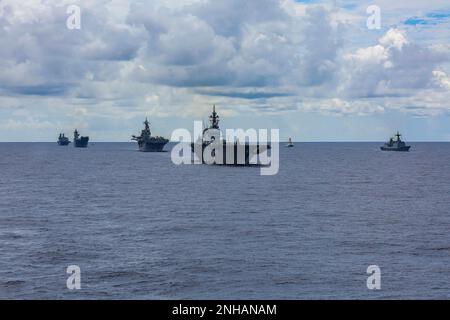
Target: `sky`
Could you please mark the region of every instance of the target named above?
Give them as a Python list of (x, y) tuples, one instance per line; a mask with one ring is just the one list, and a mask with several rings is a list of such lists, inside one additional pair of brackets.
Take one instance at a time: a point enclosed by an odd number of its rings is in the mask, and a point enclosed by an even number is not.
[[(279, 128), (282, 141), (291, 137), (295, 141), (385, 141), (399, 129), (407, 141), (450, 141), (450, 2), (439, 0), (318, 1), (310, 0), (158, 0), (139, 1), (111, 0), (56, 1), (40, 0), (0, 0), (0, 141), (55, 141), (60, 131), (71, 137), (75, 128), (95, 141), (129, 141), (132, 134), (138, 134), (143, 126), (142, 122), (148, 117), (154, 134), (170, 137), (173, 130), (180, 128), (193, 129), (193, 120), (206, 120), (214, 103), (220, 116), (222, 128)], [(377, 5), (381, 11), (381, 29), (369, 29), (367, 7)], [(72, 4), (80, 7), (80, 29), (68, 29), (67, 21), (71, 14), (67, 9)]]

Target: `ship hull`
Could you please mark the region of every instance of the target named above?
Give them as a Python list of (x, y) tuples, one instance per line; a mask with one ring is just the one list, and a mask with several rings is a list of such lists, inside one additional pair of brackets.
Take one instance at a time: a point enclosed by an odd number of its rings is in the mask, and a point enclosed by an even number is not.
[(408, 152), (410, 150), (410, 146), (398, 147), (399, 148), (389, 147), (385, 147), (383, 146), (379, 148), (383, 151), (389, 151), (404, 152)]
[(59, 146), (68, 146), (70, 143), (70, 141), (59, 141), (57, 142)]
[(74, 147), (79, 148), (86, 148), (88, 147), (89, 137), (81, 137), (81, 138), (74, 140)]
[[(191, 143), (191, 149), (194, 154), (199, 158), (197, 159), (202, 159), (202, 164), (220, 165), (243, 166), (255, 165), (259, 163), (251, 160), (256, 156), (270, 149), (270, 145), (249, 144), (247, 143), (244, 145), (230, 144), (226, 144), (224, 141), (222, 149), (222, 159), (216, 159), (214, 163), (210, 163), (206, 162), (203, 158), (204, 151), (208, 144), (204, 142), (201, 146), (195, 143)], [(238, 157), (238, 152), (243, 153), (243, 157)], [(228, 156), (227, 159), (227, 155), (233, 154), (235, 157)]]
[(168, 143), (166, 142), (162, 142), (160, 143), (143, 143), (139, 144), (139, 151), (144, 152), (163, 152), (164, 146)]

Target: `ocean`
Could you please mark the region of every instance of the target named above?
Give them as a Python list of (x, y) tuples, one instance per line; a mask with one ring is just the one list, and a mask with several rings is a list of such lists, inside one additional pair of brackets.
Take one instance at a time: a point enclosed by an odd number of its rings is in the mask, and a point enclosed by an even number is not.
[[(280, 172), (274, 176), (261, 176), (259, 167), (191, 165), (175, 166), (170, 159), (170, 153), (140, 153), (135, 143), (91, 143), (88, 149), (58, 146), (54, 143), (0, 143), (0, 299), (395, 299), (437, 299), (450, 297), (450, 143), (413, 143), (410, 153), (383, 152), (378, 149), (381, 143), (296, 143), (294, 148), (280, 148)], [(78, 265), (81, 271), (81, 290), (69, 290), (66, 285), (68, 265)], [(369, 290), (366, 284), (369, 265), (378, 265), (381, 271), (381, 290)]]

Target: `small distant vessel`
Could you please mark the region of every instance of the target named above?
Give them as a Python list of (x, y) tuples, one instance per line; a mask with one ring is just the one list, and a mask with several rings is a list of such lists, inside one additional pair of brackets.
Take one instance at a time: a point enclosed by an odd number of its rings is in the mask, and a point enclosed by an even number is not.
[(287, 143), (286, 147), (294, 147), (294, 145), (291, 138), (289, 138), (288, 145)]
[(390, 138), (390, 141), (384, 144), (385, 145), (379, 148), (384, 151), (401, 151), (405, 152), (409, 151), (410, 147), (411, 146), (407, 146), (401, 139), (401, 135), (398, 131), (397, 134), (394, 136), (398, 138), (395, 141), (394, 138)]
[(70, 140), (66, 137), (65, 137), (64, 133), (60, 133), (57, 141), (58, 145), (62, 146), (66, 146), (70, 144)]
[(75, 129), (74, 134), (74, 147), (81, 148), (87, 148), (89, 140), (89, 137), (85, 136), (87, 137), (80, 136), (77, 130), (78, 129)]
[(164, 147), (169, 141), (168, 139), (159, 136), (151, 137), (150, 125), (146, 117), (146, 119), (144, 123), (145, 127), (141, 132), (141, 136), (137, 136), (133, 135), (131, 140), (138, 141), (139, 151), (146, 152), (162, 152)]
[[(206, 164), (204, 157), (203, 158), (204, 151), (211, 143), (216, 143), (219, 150), (222, 144), (222, 159), (216, 158), (216, 149), (212, 149), (211, 156), (215, 158), (212, 164), (221, 165), (242, 165), (247, 166), (252, 164), (251, 161), (253, 157), (272, 148), (269, 144), (252, 144), (248, 142), (242, 143), (238, 141), (232, 142), (228, 142), (220, 138), (219, 142), (215, 142), (215, 139), (221, 136), (219, 125), (219, 117), (215, 109), (215, 104), (210, 118), (210, 126), (204, 129), (202, 136), (199, 140), (194, 143), (191, 143), (191, 149), (194, 154), (196, 154), (199, 159), (202, 159), (202, 163)], [(227, 159), (227, 152), (234, 155), (232, 159)], [(242, 153), (242, 158), (237, 156)]]

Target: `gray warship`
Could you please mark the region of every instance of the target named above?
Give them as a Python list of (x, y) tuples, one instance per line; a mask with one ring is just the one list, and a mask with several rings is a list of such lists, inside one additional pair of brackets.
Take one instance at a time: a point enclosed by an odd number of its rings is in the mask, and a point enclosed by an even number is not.
[(144, 121), (145, 128), (141, 131), (141, 135), (137, 136), (133, 135), (131, 140), (137, 141), (139, 147), (139, 151), (144, 152), (162, 152), (164, 147), (169, 141), (169, 140), (163, 137), (157, 136), (153, 137), (151, 136), (150, 125), (146, 117), (145, 123)]
[(75, 129), (74, 134), (74, 147), (79, 148), (87, 148), (89, 140), (89, 137), (85, 136), (87, 137), (80, 136), (77, 129)]
[(64, 133), (60, 133), (57, 141), (58, 145), (62, 146), (66, 146), (70, 144), (70, 140), (66, 137), (65, 137)]
[[(238, 141), (234, 142), (228, 142), (222, 139), (219, 142), (219, 147), (222, 143), (222, 159), (215, 157), (215, 150), (212, 149), (211, 156), (216, 158), (214, 162), (207, 164), (224, 165), (234, 165), (245, 166), (252, 165), (251, 161), (253, 157), (270, 149), (270, 144), (265, 144), (261, 145), (257, 143), (253, 144), (247, 142), (243, 143)], [(204, 129), (201, 138), (195, 142), (191, 144), (191, 150), (201, 160), (203, 164), (206, 164), (205, 160), (203, 156), (205, 148), (209, 146), (212, 143), (216, 143), (215, 141), (216, 137), (220, 137), (219, 116), (216, 112), (214, 104), (213, 111), (209, 118), (210, 122), (210, 126)], [(227, 152), (234, 155), (233, 159), (227, 159)], [(242, 153), (244, 156), (238, 159), (238, 153)]]
[(410, 148), (410, 146), (408, 146), (400, 139), (401, 135), (398, 131), (397, 134), (394, 136), (398, 138), (395, 141), (394, 138), (390, 138), (390, 141), (386, 143), (382, 146), (379, 148), (384, 151), (397, 151), (408, 152)]

